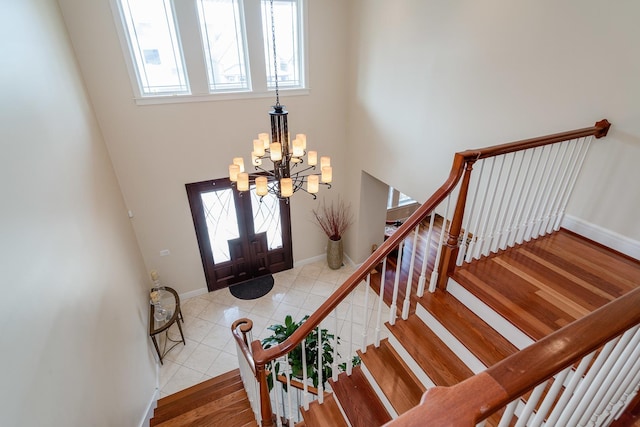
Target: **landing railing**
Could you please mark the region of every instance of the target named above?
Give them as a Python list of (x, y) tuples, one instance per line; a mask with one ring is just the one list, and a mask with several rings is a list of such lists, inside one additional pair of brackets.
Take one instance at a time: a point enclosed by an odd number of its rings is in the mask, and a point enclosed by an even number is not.
[[(437, 286), (445, 289), (447, 280), (459, 261), (465, 262), (549, 232), (559, 225), (592, 137), (600, 138), (606, 135), (610, 125), (605, 119), (591, 127), (487, 148), (456, 153), (449, 176), (443, 185), (374, 252), (318, 309), (283, 342), (265, 349), (260, 341), (248, 339), (251, 327), (247, 319), (241, 319), (232, 326), (244, 383), (261, 426), (290, 425), (297, 423), (298, 407), (289, 393), (283, 394), (282, 389), (291, 390), (294, 377), (303, 373), (297, 382), (302, 385), (302, 406), (307, 409), (310, 401), (316, 398), (321, 401), (330, 385), (325, 380), (337, 381), (340, 370), (352, 373), (355, 350), (366, 352), (369, 345), (379, 346), (384, 334), (384, 321), (394, 324), (399, 315), (407, 320), (416, 297), (422, 296), (426, 288), (433, 292)], [(316, 394), (310, 393), (310, 376), (315, 370), (317, 387)], [(306, 360), (307, 348), (315, 348), (314, 360)], [(327, 360), (322, 356), (325, 346), (330, 346), (332, 354)], [(292, 361), (299, 355), (295, 372)], [(476, 163), (480, 172), (472, 175)]]
[(619, 417), (638, 392), (640, 381), (640, 287), (585, 316), (480, 373), (452, 387), (434, 387), (425, 393), (420, 404), (389, 424), (394, 427), (423, 426), (425, 418), (433, 425), (471, 427), (480, 424), (495, 412), (502, 411), (499, 426), (606, 426)]

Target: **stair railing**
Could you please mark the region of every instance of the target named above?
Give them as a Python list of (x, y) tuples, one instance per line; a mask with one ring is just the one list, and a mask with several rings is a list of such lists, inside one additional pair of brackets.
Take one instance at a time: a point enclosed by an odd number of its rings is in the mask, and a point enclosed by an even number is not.
[[(570, 193), (557, 188), (572, 188), (586, 151), (570, 147), (586, 144), (579, 139), (605, 136), (610, 126), (609, 121), (603, 120), (591, 127), (487, 148), (456, 153), (449, 176), (442, 186), (411, 215), (291, 336), (279, 344), (265, 349), (258, 339), (249, 343), (244, 332), (238, 332), (235, 322), (233, 328), (240, 365), (245, 365), (245, 374), (254, 376), (254, 385), (246, 389), (255, 390), (255, 410), (262, 426), (282, 425), (282, 417), (289, 418), (297, 409), (280, 402), (275, 364), (288, 365), (288, 355), (299, 346), (304, 346), (310, 333), (329, 327), (333, 335), (341, 334), (343, 354), (339, 360), (336, 344), (331, 377), (336, 382), (339, 362), (344, 362), (346, 373), (351, 374), (353, 348), (366, 352), (367, 345), (379, 346), (383, 331), (383, 320), (388, 317), (389, 324), (394, 324), (398, 316), (407, 320), (414, 296), (422, 297), (426, 284), (432, 293), (437, 286), (445, 289), (447, 279), (456, 266), (462, 239), (482, 248), (489, 247), (478, 236), (491, 236), (492, 246), (497, 241), (517, 242), (521, 236), (540, 234), (552, 223), (557, 227)], [(549, 173), (509, 174), (498, 173), (498, 177), (507, 177), (507, 183), (495, 184), (493, 175), (480, 174), (472, 179), (473, 164), (482, 163), (481, 169), (495, 169), (493, 164), (507, 164), (506, 155), (513, 158), (506, 170), (519, 169), (527, 150), (534, 150), (527, 157), (534, 170), (550, 161), (552, 165), (544, 168)], [(519, 199), (522, 185), (534, 188), (534, 197), (512, 205), (501, 200)], [(553, 144), (566, 145), (561, 149), (560, 160), (546, 160), (539, 151), (550, 152)], [(306, 376), (302, 379), (304, 409), (308, 408), (308, 401), (317, 398), (306, 390), (309, 380)], [(511, 225), (511, 234), (500, 233), (497, 228), (484, 225), (494, 223)], [(303, 360), (303, 373), (307, 372), (308, 364), (315, 362), (318, 372), (323, 364), (319, 357), (319, 361)], [(316, 396), (321, 402), (325, 393), (321, 377)], [(428, 238), (421, 240), (420, 227), (428, 227)], [(544, 200), (545, 209), (538, 209), (531, 200)], [(539, 215), (520, 215), (519, 210), (528, 208)], [(465, 211), (481, 228), (473, 227), (474, 222), (465, 222)], [(518, 224), (525, 224), (528, 231), (524, 234), (521, 227), (513, 234)], [(320, 332), (314, 345), (324, 346)], [(510, 193), (499, 198), (496, 205), (494, 193)], [(470, 185), (472, 189), (471, 203), (467, 204)], [(516, 212), (514, 222), (504, 220)], [(565, 170), (557, 169), (556, 163), (565, 165)], [(493, 162), (488, 167), (482, 162), (488, 159)], [(370, 296), (372, 286), (379, 295)], [(411, 257), (405, 256), (405, 248), (410, 249)], [(423, 256), (419, 259), (415, 256), (420, 250)], [(551, 186), (550, 181), (564, 184)], [(461, 253), (468, 254), (467, 245)], [(547, 196), (548, 191), (559, 196)], [(544, 218), (544, 228), (538, 218)], [(269, 381), (275, 390), (270, 392)], [(554, 178), (546, 179), (549, 174)]]
[(386, 425), (396, 427), (422, 426), (427, 419), (432, 425), (475, 426), (496, 412), (504, 411), (499, 425), (536, 426), (568, 426), (582, 425), (599, 426), (608, 425), (622, 414), (637, 393), (640, 386), (640, 287), (613, 301), (474, 376), (452, 387), (435, 387), (424, 393), (421, 404)]

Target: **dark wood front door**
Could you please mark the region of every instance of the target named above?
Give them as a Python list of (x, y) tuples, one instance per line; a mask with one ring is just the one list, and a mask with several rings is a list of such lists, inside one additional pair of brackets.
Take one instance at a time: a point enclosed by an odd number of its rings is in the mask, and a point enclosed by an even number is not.
[(186, 184), (186, 188), (205, 274), (209, 291), (223, 288), (256, 277), (292, 268), (293, 264), (289, 205), (270, 194), (261, 199), (252, 191), (241, 193), (231, 186), (229, 179), (224, 179)]

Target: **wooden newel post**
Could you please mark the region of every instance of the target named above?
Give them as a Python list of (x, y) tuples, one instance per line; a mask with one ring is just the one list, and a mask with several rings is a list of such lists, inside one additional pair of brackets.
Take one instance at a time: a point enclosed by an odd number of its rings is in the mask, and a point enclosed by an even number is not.
[(273, 427), (272, 410), (271, 405), (269, 390), (267, 380), (267, 375), (265, 365), (261, 364), (260, 365), (256, 364), (256, 376), (259, 384), (260, 392), (260, 408), (262, 421), (261, 424), (262, 427)]
[[(455, 210), (448, 233), (448, 238), (444, 245), (438, 269), (438, 280), (437, 287), (445, 291), (449, 275), (454, 271), (459, 250), (460, 242), (460, 236), (462, 228), (462, 223), (467, 197), (471, 173), (474, 164), (477, 158), (466, 160), (466, 165), (457, 201)], [(446, 217), (443, 226), (446, 227)]]

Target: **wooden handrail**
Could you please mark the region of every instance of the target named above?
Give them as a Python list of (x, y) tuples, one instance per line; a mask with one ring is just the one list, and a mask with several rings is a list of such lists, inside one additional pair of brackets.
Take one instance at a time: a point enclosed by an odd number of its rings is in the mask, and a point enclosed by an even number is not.
[(474, 426), (479, 422), (536, 386), (547, 380), (634, 326), (640, 323), (640, 287), (632, 291), (503, 360), (484, 371), (452, 387), (436, 387), (428, 390), (423, 396), (420, 404), (386, 425), (396, 427), (422, 426), (427, 419), (430, 424), (440, 426)]
[[(448, 178), (398, 229), (395, 233), (382, 244), (290, 337), (277, 345), (264, 349), (258, 339), (251, 343), (251, 351), (244, 341), (234, 334), (242, 352), (252, 368), (260, 385), (262, 412), (264, 425), (269, 426), (269, 420), (266, 416), (270, 408), (270, 404), (266, 382), (265, 366), (269, 362), (290, 352), (306, 338), (366, 277), (393, 250), (403, 241), (410, 232), (454, 190), (466, 169), (469, 174), (473, 163), (480, 159), (592, 135), (598, 138), (605, 136), (611, 124), (605, 119), (598, 122), (593, 126), (581, 129), (474, 150), (467, 150), (455, 154)], [(443, 258), (450, 266), (455, 260), (455, 253), (459, 236), (450, 234), (447, 243), (449, 253), (443, 253)], [(452, 223), (453, 230), (461, 229), (462, 214), (454, 216)], [(440, 270), (440, 280), (446, 279), (448, 267), (441, 259)], [(456, 212), (464, 213), (464, 201), (457, 200)], [(461, 193), (466, 194), (467, 188), (461, 188)], [(467, 185), (469, 180), (465, 179)]]
[(464, 157), (466, 165), (466, 174), (461, 187), (454, 214), (438, 268), (439, 273), (437, 287), (445, 289), (448, 278), (454, 271), (460, 243), (460, 233), (462, 229), (462, 223), (467, 199), (467, 195), (471, 172), (473, 165), (477, 160), (535, 148), (589, 136), (600, 138), (606, 136), (611, 125), (606, 118), (597, 122), (594, 126), (565, 132), (498, 145), (476, 150), (469, 150), (455, 154)]
[[(256, 368), (254, 360), (252, 355), (248, 347), (249, 343), (247, 339), (247, 333), (253, 328), (253, 323), (250, 319), (246, 318), (240, 318), (233, 322), (231, 328), (233, 336), (241, 351), (248, 363), (255, 376), (256, 373)], [(242, 336), (237, 332), (239, 327)]]

